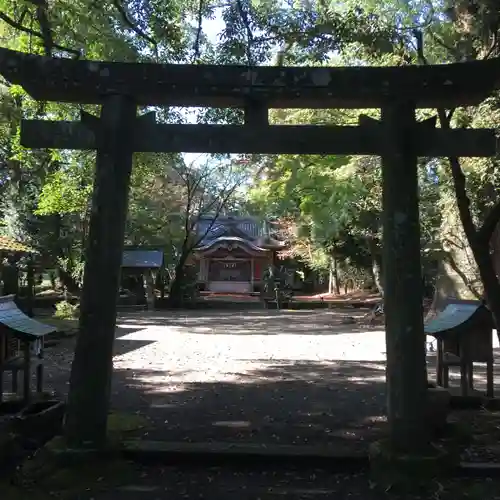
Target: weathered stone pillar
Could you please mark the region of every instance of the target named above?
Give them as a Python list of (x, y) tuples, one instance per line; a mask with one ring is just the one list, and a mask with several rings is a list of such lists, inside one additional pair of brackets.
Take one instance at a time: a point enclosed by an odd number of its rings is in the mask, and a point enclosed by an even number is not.
[(383, 197), (383, 250), (387, 359), (387, 397), (391, 447), (402, 452), (417, 452), (428, 444), (427, 423), (425, 419), (427, 391), (425, 345), (422, 311), (422, 281), (421, 276), (418, 177), (417, 167), (415, 106), (409, 102), (390, 102), (382, 111), (382, 125), (385, 137), (382, 161)]
[(125, 96), (108, 96), (102, 106), (100, 118), (86, 117), (89, 126), (93, 129), (97, 142), (97, 155), (88, 243), (86, 251), (83, 288), (80, 308), (81, 312), (79, 329), (71, 375), (67, 417), (65, 424), (65, 432), (69, 446), (98, 446), (105, 443), (112, 372), (112, 357), (115, 332), (117, 298), (118, 294), (125, 227), (134, 143), (133, 133), (136, 116), (136, 104)]

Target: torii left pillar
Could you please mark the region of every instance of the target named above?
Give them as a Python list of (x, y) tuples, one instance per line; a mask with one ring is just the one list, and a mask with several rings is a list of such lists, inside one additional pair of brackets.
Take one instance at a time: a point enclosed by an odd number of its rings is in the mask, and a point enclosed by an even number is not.
[(422, 307), (422, 286), (420, 252), (419, 198), (417, 159), (419, 135), (431, 122), (416, 123), (414, 103), (393, 101), (382, 108), (382, 125), (385, 137), (382, 158), (383, 202), (383, 233), (384, 303), (386, 326), (388, 415), (391, 447), (395, 450), (406, 453), (419, 452), (426, 449), (429, 442), (428, 425), (426, 421), (427, 389), (425, 347)]
[(137, 107), (135, 102), (127, 96), (111, 95), (103, 101), (100, 118), (85, 116), (96, 137), (97, 153), (88, 243), (85, 255), (84, 279), (81, 299), (79, 331), (71, 373), (68, 406), (65, 424), (65, 436), (69, 446), (80, 447), (99, 447), (106, 442), (107, 421), (111, 388), (113, 347), (115, 335), (117, 298), (118, 294), (132, 164)]

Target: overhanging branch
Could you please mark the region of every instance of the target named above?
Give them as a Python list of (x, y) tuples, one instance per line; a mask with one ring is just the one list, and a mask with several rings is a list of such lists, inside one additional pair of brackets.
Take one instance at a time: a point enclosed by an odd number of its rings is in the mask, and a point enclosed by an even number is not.
[[(26, 27), (21, 23), (24, 18), (23, 14), (19, 21), (14, 20), (5, 13), (0, 11), (0, 19), (9, 25), (13, 28), (30, 35), (38, 38), (44, 40), (44, 35), (40, 32), (31, 29)], [(81, 56), (81, 52), (79, 50), (70, 48), (56, 43), (52, 42), (52, 48), (73, 54), (76, 59), (77, 59)], [(45, 41), (44, 44), (45, 47)]]
[(122, 0), (113, 0), (113, 4), (118, 11), (123, 21), (126, 25), (129, 28), (133, 31), (140, 37), (145, 40), (156, 48), (158, 44), (153, 38), (148, 35), (140, 28), (137, 25), (131, 18), (129, 14), (126, 10), (124, 4), (123, 6)]

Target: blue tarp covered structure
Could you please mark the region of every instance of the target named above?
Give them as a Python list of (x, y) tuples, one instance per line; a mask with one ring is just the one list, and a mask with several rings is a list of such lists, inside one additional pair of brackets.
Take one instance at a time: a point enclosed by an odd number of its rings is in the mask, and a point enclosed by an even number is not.
[(122, 268), (161, 268), (163, 264), (163, 252), (158, 250), (124, 250), (122, 258)]

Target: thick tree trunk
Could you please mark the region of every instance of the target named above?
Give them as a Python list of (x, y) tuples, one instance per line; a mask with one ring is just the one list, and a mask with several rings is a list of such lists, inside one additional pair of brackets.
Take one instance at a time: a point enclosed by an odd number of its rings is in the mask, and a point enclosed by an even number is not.
[(179, 261), (176, 266), (175, 271), (175, 276), (170, 285), (168, 301), (170, 307), (175, 308), (182, 307), (183, 303), (183, 291), (185, 279), (185, 273), (184, 271), (186, 262), (189, 255), (190, 254), (184, 253), (181, 256)]

